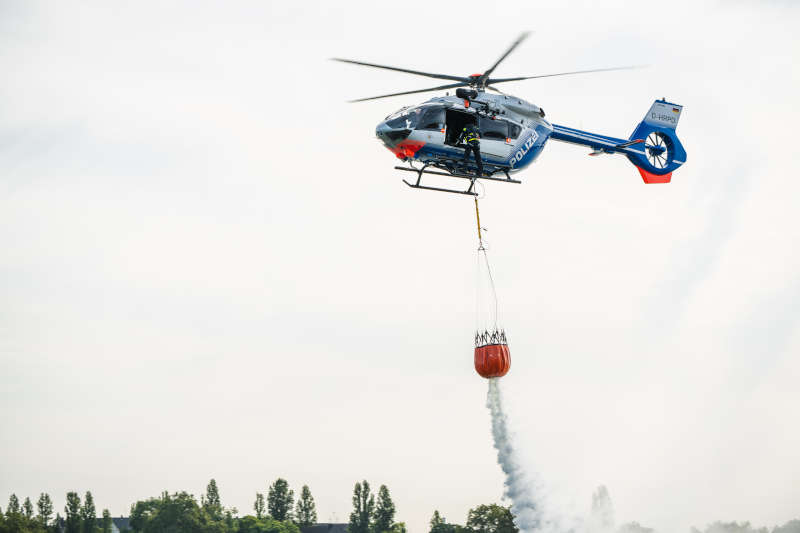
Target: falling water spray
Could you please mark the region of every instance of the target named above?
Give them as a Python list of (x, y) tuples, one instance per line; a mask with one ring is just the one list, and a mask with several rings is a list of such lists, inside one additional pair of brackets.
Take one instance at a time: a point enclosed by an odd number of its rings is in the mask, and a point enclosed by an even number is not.
[(494, 444), (497, 451), (498, 461), (505, 475), (505, 495), (511, 502), (511, 511), (514, 516), (515, 523), (521, 533), (528, 533), (540, 530), (542, 523), (542, 511), (537, 503), (537, 499), (532, 482), (521, 467), (515, 453), (508, 430), (506, 416), (503, 410), (501, 392), (499, 386), (499, 378), (488, 379), (487, 407), (490, 411)]

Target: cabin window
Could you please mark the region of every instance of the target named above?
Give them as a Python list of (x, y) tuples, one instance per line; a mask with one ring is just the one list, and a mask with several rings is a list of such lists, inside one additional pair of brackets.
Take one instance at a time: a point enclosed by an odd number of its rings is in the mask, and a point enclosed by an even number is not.
[(482, 139), (491, 140), (500, 140), (505, 141), (508, 137), (508, 122), (498, 119), (493, 120), (489, 118), (480, 117), (479, 123), (479, 127)]
[(509, 123), (508, 128), (509, 126), (509, 138), (512, 139), (517, 139), (519, 136), (521, 132), (521, 126), (515, 124)]

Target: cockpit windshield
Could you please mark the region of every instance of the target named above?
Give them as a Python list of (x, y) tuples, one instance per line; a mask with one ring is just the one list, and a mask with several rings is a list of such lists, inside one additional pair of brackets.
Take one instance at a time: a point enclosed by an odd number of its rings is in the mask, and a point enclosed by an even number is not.
[(412, 108), (405, 108), (387, 117), (386, 123), (389, 127), (397, 129), (398, 128), (411, 129), (415, 128), (424, 111), (424, 108), (418, 107)]
[(432, 105), (428, 104), (423, 106), (404, 108), (388, 116), (385, 123), (390, 127), (394, 129), (440, 129), (444, 127), (444, 107), (440, 105)]

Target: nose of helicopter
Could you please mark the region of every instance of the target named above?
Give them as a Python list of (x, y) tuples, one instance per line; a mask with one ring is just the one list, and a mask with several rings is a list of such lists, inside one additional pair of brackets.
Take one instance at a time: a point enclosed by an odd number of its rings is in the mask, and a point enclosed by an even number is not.
[(376, 135), (387, 147), (392, 148), (396, 146), (410, 135), (411, 130), (403, 128), (393, 128), (382, 121), (376, 128)]

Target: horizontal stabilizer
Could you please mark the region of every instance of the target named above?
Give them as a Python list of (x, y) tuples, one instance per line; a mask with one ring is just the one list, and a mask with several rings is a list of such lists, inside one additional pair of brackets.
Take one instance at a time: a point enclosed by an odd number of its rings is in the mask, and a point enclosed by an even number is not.
[(619, 144), (614, 148), (623, 148), (644, 142), (644, 139), (636, 139), (623, 143)]

